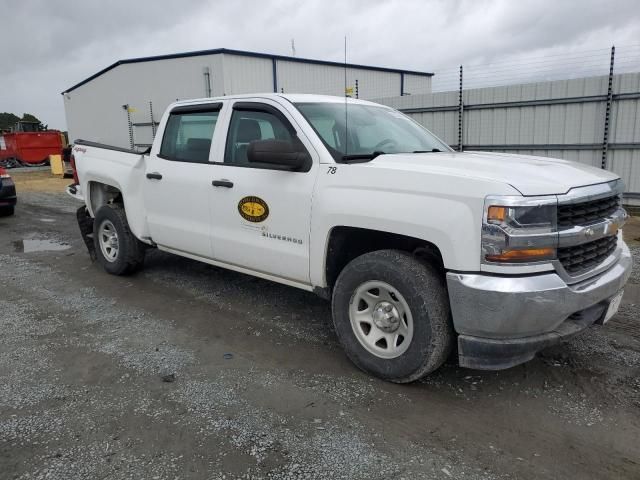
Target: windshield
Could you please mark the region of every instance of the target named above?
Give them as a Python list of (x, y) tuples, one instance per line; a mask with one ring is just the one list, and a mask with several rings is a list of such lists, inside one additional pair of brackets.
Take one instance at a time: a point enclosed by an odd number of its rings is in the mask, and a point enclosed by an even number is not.
[(345, 111), (345, 104), (336, 102), (334, 103), (296, 103), (295, 105), (316, 131), (337, 161), (345, 157), (375, 155), (385, 153), (402, 153), (452, 151), (448, 146), (423, 127), (398, 111), (385, 107), (349, 103)]

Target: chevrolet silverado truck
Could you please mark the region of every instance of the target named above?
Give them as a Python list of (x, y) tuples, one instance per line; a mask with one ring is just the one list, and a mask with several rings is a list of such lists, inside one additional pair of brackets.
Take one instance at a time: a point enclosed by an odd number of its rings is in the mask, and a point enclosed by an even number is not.
[(75, 182), (67, 191), (85, 203), (76, 215), (87, 246), (107, 272), (117, 275), (130, 274), (142, 266), (146, 249), (153, 248), (313, 292), (330, 301), (335, 331), (348, 357), (362, 370), (392, 382), (411, 382), (437, 369), (454, 351), (460, 366), (477, 369), (504, 369), (532, 359), (538, 351), (608, 319), (617, 311), (633, 263), (620, 231), (627, 214), (621, 206), (622, 182), (616, 174), (569, 161), (508, 154), (454, 151), (427, 130), (398, 111), (371, 102), (327, 96), (263, 94), (180, 101), (167, 107), (152, 146), (145, 153), (79, 140), (74, 143)]

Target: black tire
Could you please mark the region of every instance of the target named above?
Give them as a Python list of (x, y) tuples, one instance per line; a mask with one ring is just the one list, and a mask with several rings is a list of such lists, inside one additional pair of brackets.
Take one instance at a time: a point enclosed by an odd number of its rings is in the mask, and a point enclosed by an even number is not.
[(13, 206), (7, 206), (3, 207), (0, 207), (0, 217), (4, 217), (14, 215), (15, 211), (15, 207)]
[[(382, 379), (398, 383), (406, 383), (414, 381), (439, 368), (446, 360), (452, 349), (454, 338), (447, 292), (443, 276), (436, 268), (406, 252), (393, 250), (382, 250), (365, 254), (353, 260), (343, 269), (338, 278), (333, 291), (332, 302), (333, 321), (337, 335), (347, 355), (355, 365), (361, 369)], [(351, 322), (349, 310), (351, 302), (360, 286), (371, 281), (383, 282), (396, 289), (408, 306), (413, 320), (413, 337), (403, 353), (394, 358), (382, 358), (370, 352), (357, 337)]]
[[(96, 213), (93, 225), (93, 240), (98, 261), (108, 273), (115, 275), (126, 275), (134, 273), (142, 267), (144, 261), (145, 251), (144, 244), (137, 239), (131, 232), (129, 227), (124, 209), (118, 205), (106, 205), (99, 208)], [(106, 257), (101, 247), (99, 238), (100, 226), (109, 221), (113, 226), (117, 234), (117, 252), (114, 258), (110, 259)]]

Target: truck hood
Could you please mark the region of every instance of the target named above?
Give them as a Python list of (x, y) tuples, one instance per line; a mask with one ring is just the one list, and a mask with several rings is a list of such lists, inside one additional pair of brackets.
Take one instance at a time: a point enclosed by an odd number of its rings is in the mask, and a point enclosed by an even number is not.
[(446, 152), (437, 152), (433, 153), (409, 154), (390, 154), (380, 155), (366, 165), (377, 167), (413, 171), (417, 173), (439, 173), (502, 182), (510, 185), (526, 196), (540, 195), (563, 194), (576, 187), (608, 182), (620, 178), (613, 173), (579, 163), (565, 160), (522, 155), (486, 152), (466, 152), (462, 153)]

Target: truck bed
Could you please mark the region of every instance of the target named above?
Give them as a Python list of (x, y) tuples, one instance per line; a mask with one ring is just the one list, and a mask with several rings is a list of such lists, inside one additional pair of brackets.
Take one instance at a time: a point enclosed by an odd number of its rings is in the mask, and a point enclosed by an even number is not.
[[(96, 214), (93, 210), (93, 201), (100, 203), (100, 198), (109, 194), (105, 189), (110, 189), (129, 193), (124, 198), (127, 214), (132, 231), (140, 237), (144, 234), (145, 217), (142, 187), (142, 183), (145, 176), (145, 160), (147, 151), (138, 151), (111, 145), (80, 139), (75, 141), (73, 151), (77, 173), (81, 184), (68, 187), (67, 192), (76, 199), (85, 201), (91, 215)], [(98, 184), (99, 188), (92, 188), (92, 184)]]

